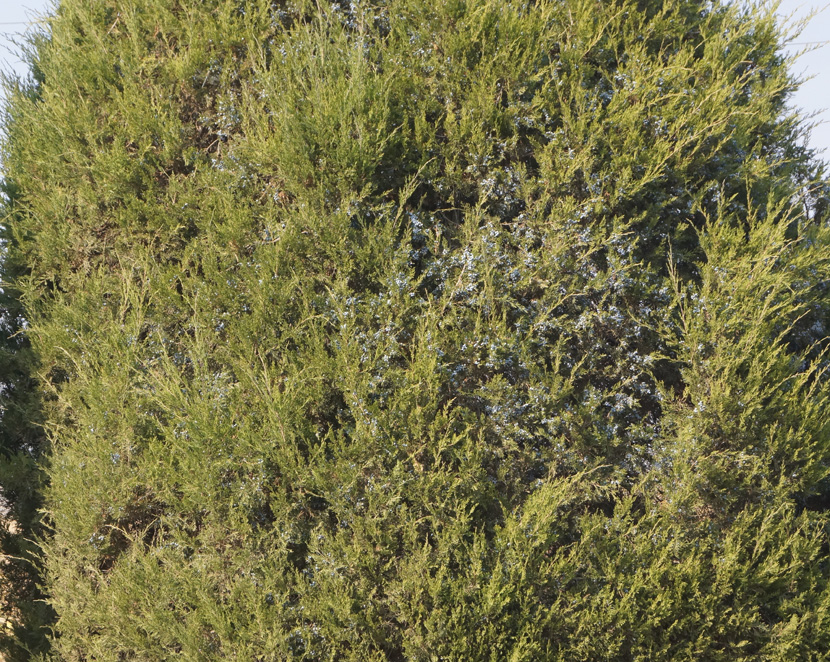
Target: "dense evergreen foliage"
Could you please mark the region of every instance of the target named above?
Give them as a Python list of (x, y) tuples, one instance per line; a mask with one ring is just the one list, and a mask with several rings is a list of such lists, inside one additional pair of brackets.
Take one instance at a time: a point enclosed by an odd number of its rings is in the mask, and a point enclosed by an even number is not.
[[(28, 322), (19, 385), (38, 375), (37, 393), (19, 386), (22, 428), (46, 433), (43, 554), (45, 591), (56, 616), (51, 654), (55, 660), (528, 660), (821, 660), (830, 648), (830, 387), (826, 373), (830, 275), (826, 184), (785, 104), (793, 88), (773, 14), (763, 9), (688, 0), (379, 0), (375, 1), (63, 0), (33, 54), (34, 80), (12, 94), (4, 144), (6, 276)], [(11, 436), (5, 452), (27, 466), (45, 443)]]
[[(32, 376), (35, 359), (22, 331), (23, 321), (21, 307), (13, 289), (6, 286), (7, 290), (0, 292), (0, 659), (4, 662), (29, 658), (27, 652), (40, 649), (44, 646), (45, 626), (51, 615), (37, 586), (38, 549), (33, 537), (43, 532), (38, 510), (42, 503), (41, 493), (42, 477), (37, 461), (44, 450), (37, 388)], [(3, 281), (13, 279), (14, 270), (11, 260), (7, 258), (2, 267)]]

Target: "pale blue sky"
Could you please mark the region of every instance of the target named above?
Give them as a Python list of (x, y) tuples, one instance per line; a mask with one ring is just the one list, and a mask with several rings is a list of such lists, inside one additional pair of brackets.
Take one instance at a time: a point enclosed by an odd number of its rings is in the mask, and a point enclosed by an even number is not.
[[(830, 92), (830, 6), (826, 0), (782, 0), (778, 13), (796, 20), (824, 7), (788, 49), (793, 53), (805, 48), (814, 50), (803, 54), (795, 65), (794, 70), (800, 76), (813, 78), (804, 84), (793, 100), (793, 105), (803, 110), (805, 114), (818, 113), (814, 120), (821, 123), (814, 129), (810, 143), (816, 149), (822, 151), (825, 159), (830, 161)], [(22, 72), (22, 66), (18, 58), (8, 51), (13, 47), (8, 39), (9, 34), (17, 33), (26, 29), (25, 23), (34, 20), (52, 4), (51, 0), (0, 0), (0, 67), (5, 70), (11, 68)]]
[(17, 71), (24, 71), (22, 64), (16, 54), (10, 51), (17, 51), (9, 39), (17, 33), (27, 30), (27, 25), (34, 21), (45, 12), (47, 7), (51, 7), (52, 3), (47, 0), (0, 0), (0, 66), (4, 70), (11, 68)]
[(813, 11), (818, 12), (799, 36), (793, 39), (793, 44), (787, 47), (788, 52), (795, 53), (805, 49), (812, 49), (800, 55), (792, 70), (799, 76), (812, 79), (804, 82), (792, 101), (793, 105), (808, 113), (819, 113), (813, 120), (820, 123), (813, 131), (810, 142), (811, 146), (818, 150), (823, 150), (823, 158), (830, 162), (830, 100), (830, 4), (825, 0), (782, 0), (778, 13), (782, 16), (789, 16), (791, 21), (806, 17)]

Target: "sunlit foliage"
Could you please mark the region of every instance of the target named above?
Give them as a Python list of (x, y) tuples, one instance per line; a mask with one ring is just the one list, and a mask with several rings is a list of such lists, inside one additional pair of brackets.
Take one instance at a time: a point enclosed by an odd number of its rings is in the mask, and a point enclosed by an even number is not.
[(45, 590), (57, 616), (52, 646), (55, 660), (708, 660), (819, 660), (830, 650), (830, 576), (827, 509), (830, 502), (830, 402), (826, 352), (830, 258), (823, 172), (803, 145), (801, 124), (784, 106), (793, 88), (773, 15), (768, 10), (680, 0), (420, 0), (287, 2), (222, 0), (64, 0), (36, 52), (34, 83), (12, 97), (5, 146), (7, 235), (37, 368), (47, 456)]

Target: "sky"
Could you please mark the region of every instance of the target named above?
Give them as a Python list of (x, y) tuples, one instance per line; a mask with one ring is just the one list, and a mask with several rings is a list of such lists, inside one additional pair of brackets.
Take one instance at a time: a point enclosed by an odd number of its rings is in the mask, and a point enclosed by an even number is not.
[(819, 151), (825, 160), (830, 162), (830, 2), (813, 0), (783, 0), (777, 13), (782, 16), (790, 16), (792, 21), (806, 17), (813, 11), (818, 12), (799, 36), (792, 40), (786, 51), (793, 54), (806, 50), (793, 65), (793, 72), (801, 78), (811, 78), (803, 83), (791, 103), (806, 114), (818, 113), (812, 121), (821, 123), (812, 131), (810, 146)]
[(44, 14), (47, 8), (53, 6), (49, 0), (0, 0), (0, 68), (5, 71), (12, 69), (20, 73), (25, 72), (25, 68), (16, 53), (16, 49), (11, 40), (15, 35), (25, 31), (30, 24)]
[[(789, 17), (791, 22), (809, 15), (811, 11), (820, 11), (811, 22), (786, 50), (791, 53), (812, 49), (802, 54), (792, 69), (799, 77), (808, 78), (791, 102), (793, 106), (801, 110), (805, 115), (816, 114), (812, 121), (820, 123), (813, 131), (809, 145), (822, 154), (825, 160), (830, 161), (830, 2), (826, 0), (782, 0), (778, 12), (781, 17)], [(23, 74), (25, 70), (8, 37), (26, 30), (28, 25), (52, 6), (52, 0), (0, 0), (0, 69), (7, 71), (11, 69)]]

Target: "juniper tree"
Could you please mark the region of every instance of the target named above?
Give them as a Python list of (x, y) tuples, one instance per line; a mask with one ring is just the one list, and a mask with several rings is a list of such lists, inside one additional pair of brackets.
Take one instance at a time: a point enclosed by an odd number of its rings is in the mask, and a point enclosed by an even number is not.
[[(32, 536), (42, 533), (37, 509), (42, 505), (40, 490), (42, 474), (36, 463), (43, 450), (43, 436), (39, 428), (40, 420), (36, 386), (32, 378), (33, 357), (21, 329), (23, 322), (19, 303), (9, 290), (0, 293), (0, 618), (0, 659), (15, 660), (22, 654), (26, 660), (25, 651), (43, 647), (45, 632), (43, 627), (49, 616), (37, 586), (36, 566), (40, 555)], [(3, 270), (7, 275), (14, 270), (8, 259)]]
[(36, 83), (9, 103), (4, 162), (8, 245), (36, 362), (48, 450), (44, 514), (51, 531), (42, 541), (47, 598), (57, 614), (52, 654), (56, 660), (758, 660), (823, 660), (830, 645), (828, 538), (830, 407), (826, 370), (828, 243), (824, 171), (802, 142), (804, 128), (785, 103), (794, 88), (771, 9), (681, 0), (515, 0), (259, 1), (63, 0), (35, 52)]
[[(46, 450), (35, 373), (36, 360), (25, 334), (26, 323), (23, 308), (14, 284), (17, 277), (28, 270), (26, 266), (16, 262), (16, 254), (7, 252), (6, 215), (11, 207), (7, 204), (0, 225), (0, 659), (10, 662), (30, 658), (30, 653), (44, 648), (50, 612), (38, 587), (37, 565), (40, 557), (35, 538), (44, 532), (38, 511), (42, 504), (43, 473), (37, 462)], [(14, 183), (10, 180), (3, 180), (0, 191), (7, 203), (14, 196)], [(6, 89), (17, 87), (19, 93), (26, 93), (15, 80), (3, 79)]]

